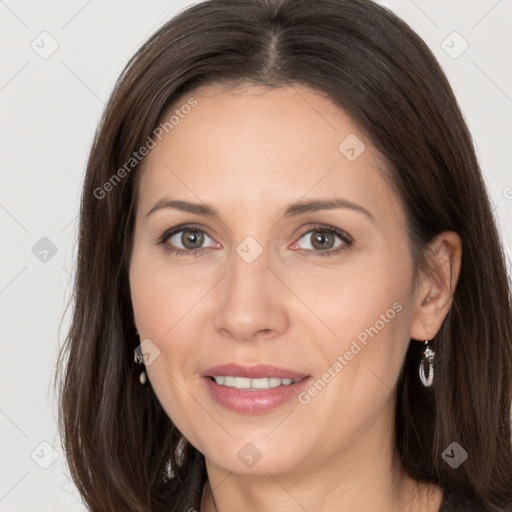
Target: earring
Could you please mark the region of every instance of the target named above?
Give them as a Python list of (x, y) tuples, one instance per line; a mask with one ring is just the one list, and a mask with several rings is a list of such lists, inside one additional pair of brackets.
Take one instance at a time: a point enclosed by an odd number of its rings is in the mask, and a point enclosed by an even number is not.
[[(425, 339), (425, 347), (419, 368), (419, 373), (420, 379), (424, 387), (429, 387), (433, 384), (434, 370), (434, 361), (435, 353), (429, 345), (429, 341)], [(428, 365), (427, 377), (425, 373), (425, 368)]]
[[(144, 358), (141, 350), (140, 343), (135, 350), (134, 353), (134, 362), (138, 364), (144, 364)], [(140, 384), (144, 385), (145, 384), (147, 380), (147, 376), (145, 371), (143, 370), (140, 374), (139, 378)], [(137, 332), (135, 333), (138, 338), (139, 338), (139, 333)]]

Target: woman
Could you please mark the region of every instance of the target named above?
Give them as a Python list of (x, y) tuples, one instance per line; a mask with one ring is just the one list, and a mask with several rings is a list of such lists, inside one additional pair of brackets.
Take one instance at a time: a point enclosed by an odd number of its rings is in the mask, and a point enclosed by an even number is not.
[(209, 0), (184, 10), (153, 35), (129, 62), (111, 96), (92, 147), (83, 191), (73, 323), (61, 358), (61, 427), (71, 473), (90, 511), (297, 511), (512, 511), (511, 382), (512, 331), (511, 299), (503, 253), (471, 139), (445, 75), (420, 37), (388, 10), (365, 0)]

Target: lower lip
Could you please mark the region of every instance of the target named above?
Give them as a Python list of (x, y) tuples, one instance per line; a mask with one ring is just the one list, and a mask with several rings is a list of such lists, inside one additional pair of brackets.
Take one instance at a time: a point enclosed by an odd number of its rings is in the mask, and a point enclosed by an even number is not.
[(241, 413), (252, 414), (258, 414), (267, 412), (280, 406), (296, 397), (307, 384), (311, 377), (306, 377), (299, 381), (287, 386), (283, 385), (264, 390), (252, 391), (219, 385), (213, 380), (208, 377), (205, 377), (206, 384), (212, 397), (214, 398), (216, 402), (227, 409)]

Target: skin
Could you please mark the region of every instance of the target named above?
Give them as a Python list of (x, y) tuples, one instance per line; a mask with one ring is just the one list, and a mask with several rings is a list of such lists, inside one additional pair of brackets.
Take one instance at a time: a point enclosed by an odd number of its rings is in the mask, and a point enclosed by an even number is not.
[[(146, 369), (149, 381), (167, 414), (191, 443), (205, 455), (211, 493), (206, 486), (201, 511), (281, 511), (314, 510), (331, 511), (434, 512), (440, 508), (442, 489), (413, 481), (391, 457), (396, 386), (408, 344), (433, 339), (448, 312), (460, 270), (461, 244), (457, 234), (445, 231), (437, 236), (433, 258), (440, 268), (416, 281), (404, 214), (395, 195), (377, 169), (385, 164), (351, 119), (329, 99), (297, 84), (272, 90), (248, 85), (229, 91), (217, 86), (205, 86), (193, 92), (198, 104), (146, 157), (140, 183), (130, 278), (134, 318), (141, 340), (149, 338), (161, 352)], [(397, 302), (401, 308), (307, 405), (294, 399), (273, 411), (251, 415), (227, 410), (212, 400), (199, 373), (212, 365), (230, 362), (274, 364), (320, 378), (366, 327), (373, 326)], [(171, 254), (155, 243), (165, 230), (186, 223), (200, 224), (205, 233), (202, 254)], [(341, 197), (365, 208), (374, 218), (347, 208), (309, 212), (296, 217), (283, 218), (284, 207), (301, 200)], [(337, 254), (326, 256), (313, 246), (313, 228), (319, 223), (341, 229), (352, 237), (353, 243)], [(219, 219), (164, 207), (146, 216), (156, 202), (165, 197), (212, 205), (219, 213)], [(349, 134), (355, 134), (366, 146), (362, 154), (352, 162), (337, 148)], [(263, 251), (250, 265), (235, 250), (250, 235)], [(249, 469), (236, 455), (247, 442), (254, 443), (262, 457)], [(188, 251), (194, 244), (180, 233), (166, 243)], [(345, 242), (336, 235), (324, 248), (336, 248)]]

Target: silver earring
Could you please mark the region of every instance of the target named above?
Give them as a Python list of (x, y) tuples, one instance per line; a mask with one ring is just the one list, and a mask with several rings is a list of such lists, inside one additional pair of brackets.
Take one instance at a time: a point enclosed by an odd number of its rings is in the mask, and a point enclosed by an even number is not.
[[(134, 353), (134, 362), (138, 364), (144, 364), (144, 359), (141, 351), (140, 344), (139, 344), (135, 350)], [(144, 385), (145, 384), (147, 380), (147, 376), (145, 371), (143, 370), (140, 374), (139, 378), (140, 384)], [(139, 332), (135, 332), (136, 336), (139, 337)]]
[[(433, 384), (434, 370), (434, 361), (435, 353), (429, 345), (429, 341), (425, 339), (425, 347), (419, 368), (419, 373), (420, 379), (424, 387), (429, 387)], [(425, 369), (426, 365), (428, 368), (427, 374), (426, 376)]]

